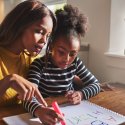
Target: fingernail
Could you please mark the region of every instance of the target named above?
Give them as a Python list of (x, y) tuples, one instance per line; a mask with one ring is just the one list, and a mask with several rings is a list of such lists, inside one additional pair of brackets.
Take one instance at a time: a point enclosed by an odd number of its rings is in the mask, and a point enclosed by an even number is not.
[(48, 107), (48, 105), (49, 104), (45, 103), (45, 106)]

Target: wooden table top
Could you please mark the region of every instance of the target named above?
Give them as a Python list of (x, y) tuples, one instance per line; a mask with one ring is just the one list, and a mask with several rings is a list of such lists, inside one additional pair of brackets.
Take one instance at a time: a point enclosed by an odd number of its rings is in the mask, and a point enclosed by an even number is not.
[[(114, 87), (111, 91), (111, 89), (104, 88), (105, 91), (104, 92), (100, 92), (97, 96), (93, 97), (88, 101), (90, 101), (103, 107), (111, 110), (121, 114), (125, 116), (125, 85), (121, 84), (112, 84), (113, 88)], [(19, 114), (27, 112), (22, 108), (22, 106), (20, 105), (14, 105), (10, 107), (0, 107), (0, 125), (6, 125), (2, 120), (3, 117), (5, 117)], [(56, 100), (59, 104), (62, 104), (67, 102), (67, 100), (62, 97), (53, 97), (51, 98), (47, 98), (46, 100), (49, 106), (50, 104), (51, 106), (52, 101)], [(125, 123), (123, 124), (121, 125), (125, 125)]]

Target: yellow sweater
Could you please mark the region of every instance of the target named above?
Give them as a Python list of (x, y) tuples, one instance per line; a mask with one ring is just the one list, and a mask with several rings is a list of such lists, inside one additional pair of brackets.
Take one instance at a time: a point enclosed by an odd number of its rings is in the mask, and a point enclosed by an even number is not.
[[(9, 51), (8, 50), (1, 47), (0, 48), (0, 80), (7, 76), (7, 75), (15, 73), (15, 74), (19, 74), (21, 76), (25, 77), (26, 74), (29, 66), (30, 64), (33, 60), (34, 59), (30, 57), (23, 53), (22, 53), (19, 55), (17, 55)], [(17, 92), (11, 88), (8, 88), (4, 95), (1, 97), (0, 98), (0, 106), (3, 105), (8, 105), (12, 104), (17, 103), (19, 102), (16, 97)]]

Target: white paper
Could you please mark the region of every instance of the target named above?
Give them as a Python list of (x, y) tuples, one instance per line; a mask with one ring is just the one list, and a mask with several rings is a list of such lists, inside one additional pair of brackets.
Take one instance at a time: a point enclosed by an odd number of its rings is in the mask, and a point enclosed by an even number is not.
[[(66, 122), (67, 125), (118, 125), (125, 122), (125, 116), (119, 114), (112, 111), (99, 106), (94, 104), (87, 101), (83, 101), (78, 105), (66, 105), (60, 106), (62, 112), (64, 113)], [(28, 113), (23, 114), (14, 116), (8, 117), (3, 118), (4, 121), (9, 125), (41, 125), (41, 123), (38, 118), (32, 118), (30, 114)], [(61, 125), (60, 123), (56, 125)]]

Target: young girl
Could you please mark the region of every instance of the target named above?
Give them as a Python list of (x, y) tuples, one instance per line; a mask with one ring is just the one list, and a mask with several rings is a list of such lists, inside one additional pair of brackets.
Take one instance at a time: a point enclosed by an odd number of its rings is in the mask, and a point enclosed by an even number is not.
[[(2, 104), (2, 106), (19, 103), (18, 102), (17, 95), (18, 93), (18, 98), (22, 100), (31, 100), (32, 96), (34, 96), (44, 105), (46, 104), (39, 91), (38, 90), (37, 85), (33, 84), (24, 78), (30, 64), (35, 56), (38, 55), (42, 48), (44, 46), (48, 39), (56, 24), (56, 20), (54, 15), (45, 5), (40, 2), (36, 0), (24, 0), (26, 1), (22, 2), (15, 7), (5, 18), (0, 25), (0, 107)], [(53, 125), (56, 121), (55, 118), (59, 118), (55, 111), (46, 107), (42, 106), (40, 107), (42, 108), (41, 117), (49, 124), (53, 123)]]
[[(87, 19), (85, 15), (81, 14), (77, 8), (73, 7), (70, 5), (66, 5), (63, 10), (61, 9), (56, 11), (57, 23), (57, 28), (54, 34), (53, 33), (52, 41), (49, 46), (49, 53), (47, 53), (44, 57), (37, 59), (31, 64), (28, 75), (28, 80), (38, 85), (38, 87), (43, 97), (55, 96), (60, 95), (64, 95), (68, 99), (71, 104), (79, 104), (81, 100), (85, 99), (86, 100), (93, 96), (97, 95), (100, 91), (100, 88), (98, 80), (95, 77), (85, 66), (83, 62), (77, 56), (78, 53), (80, 49), (80, 41), (82, 36), (84, 36), (87, 29)], [(75, 91), (74, 87), (73, 82), (75, 76), (78, 76), (81, 80), (83, 85), (82, 86), (78, 91)], [(32, 104), (30, 103), (26, 105), (25, 103), (25, 108), (26, 106), (29, 111), (33, 110), (30, 108)], [(41, 111), (36, 109), (35, 113), (39, 112)]]

